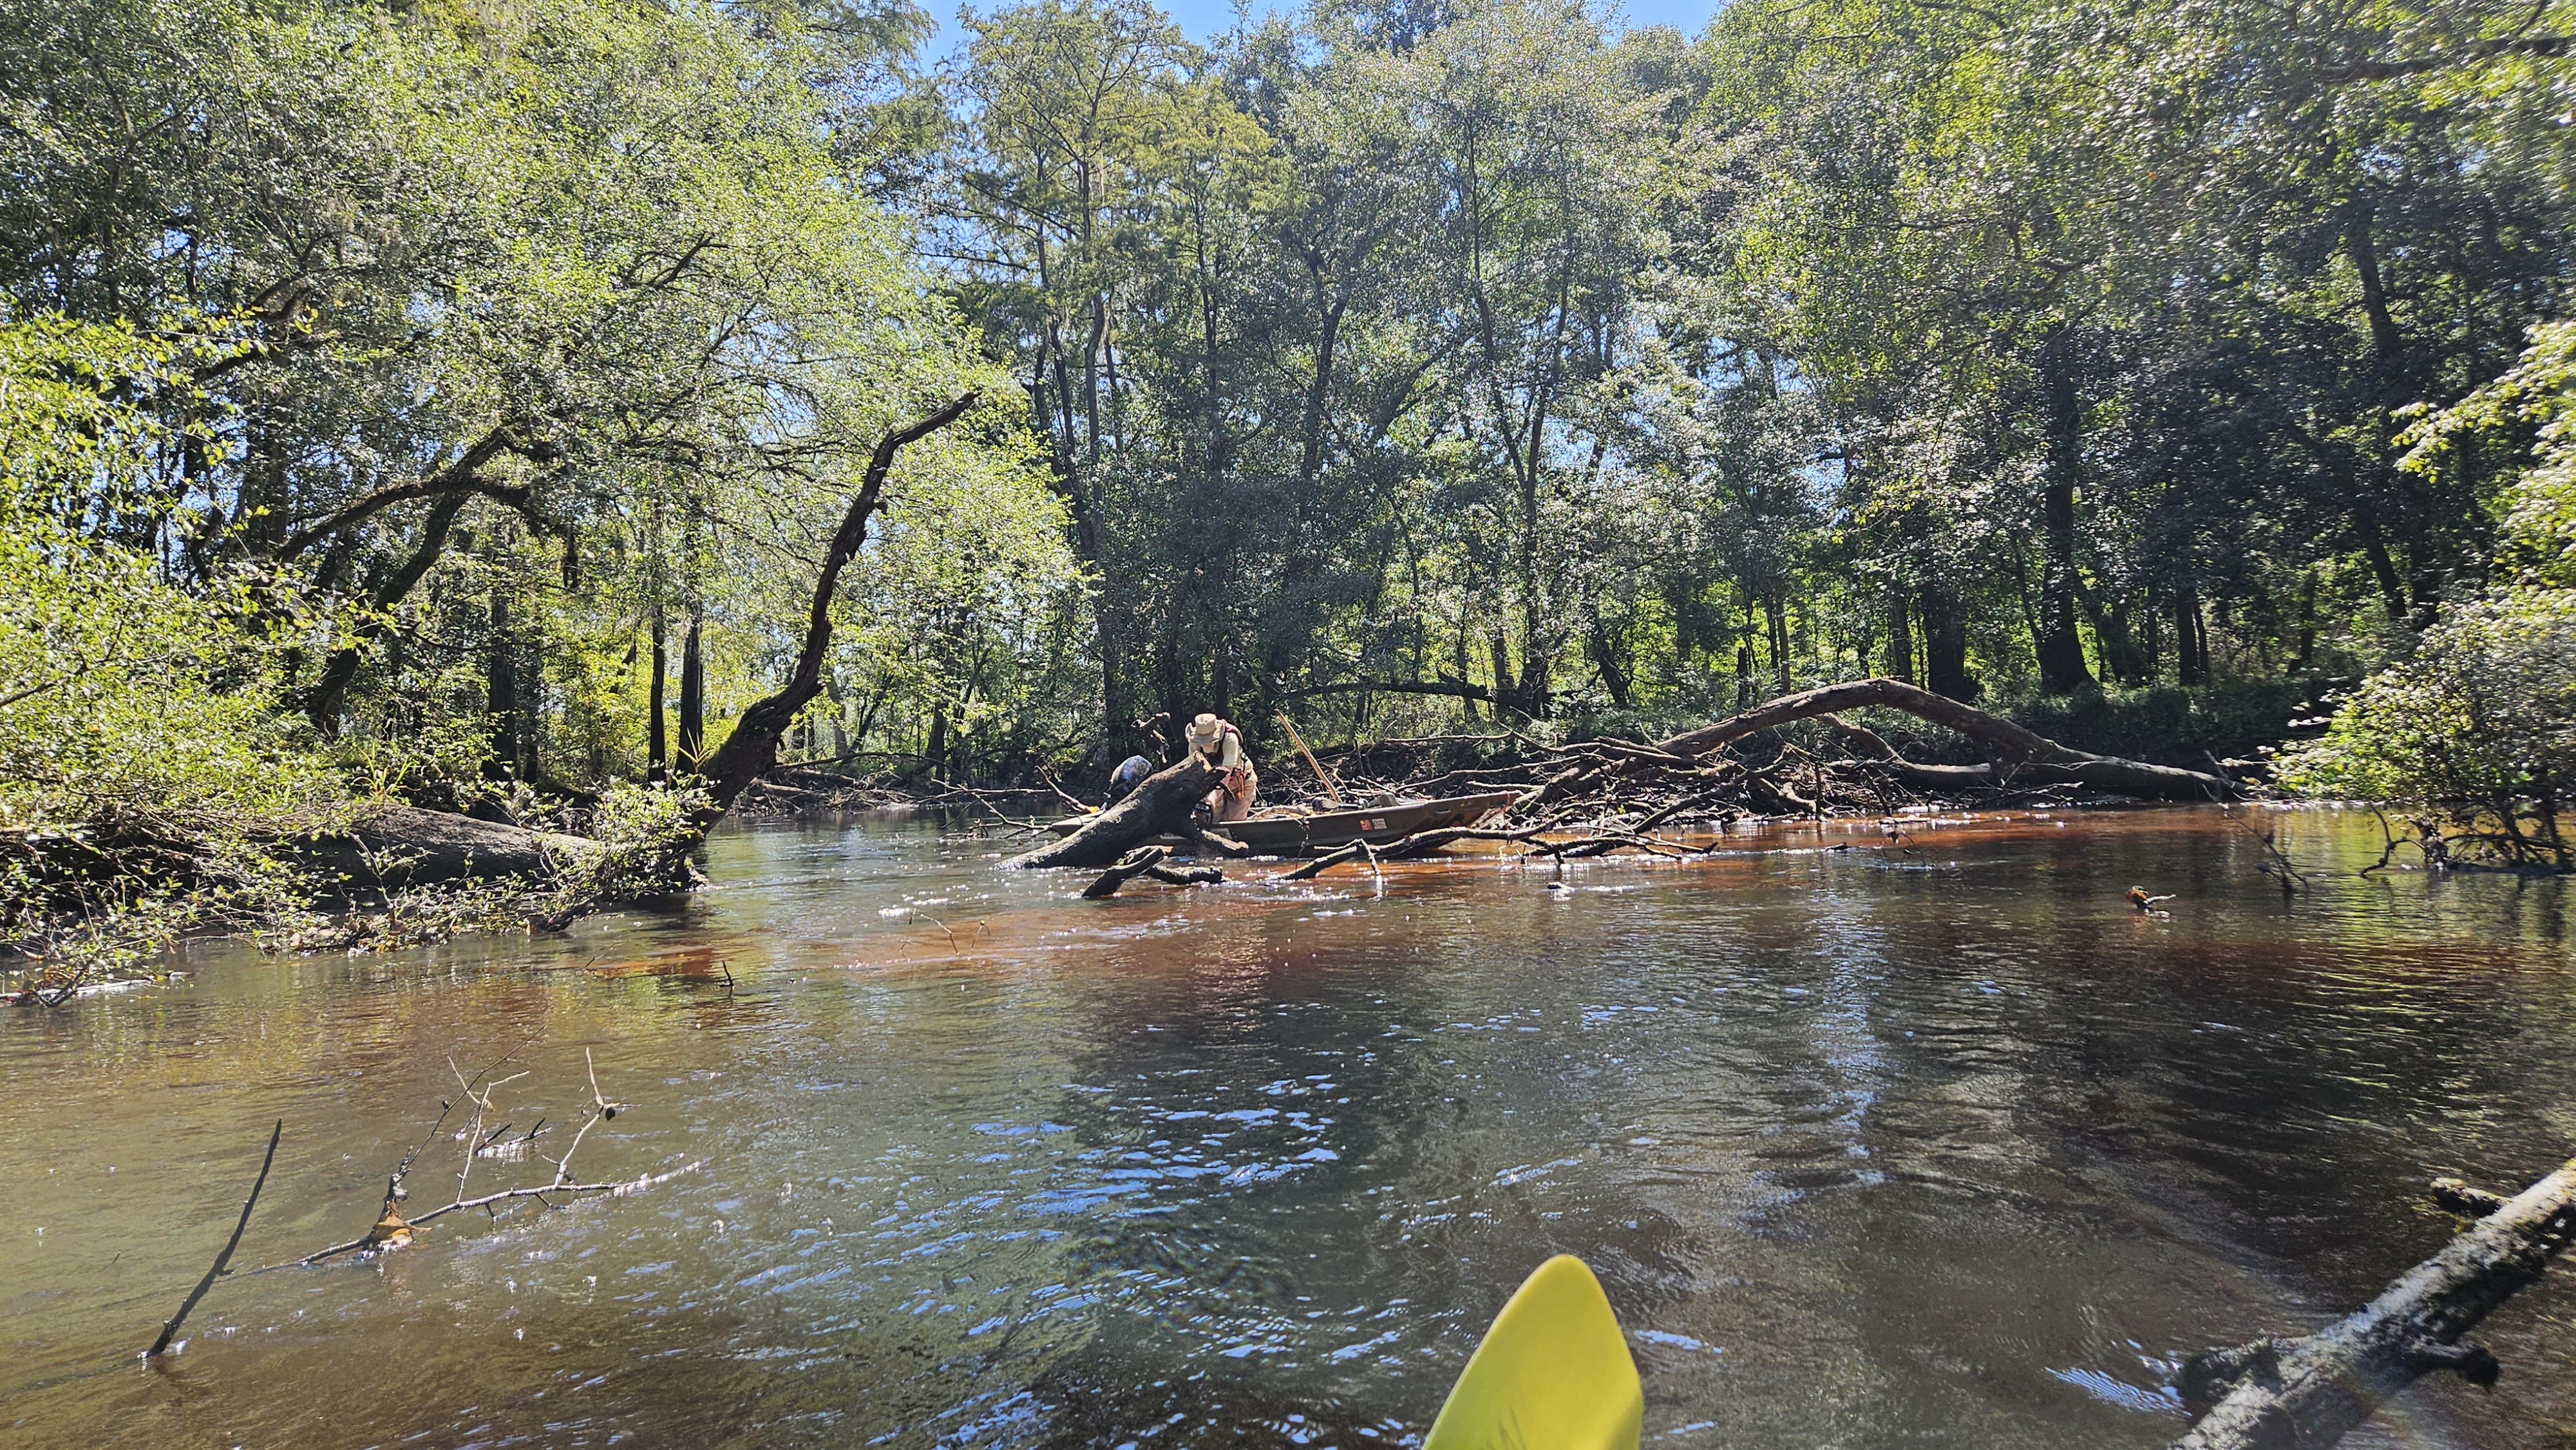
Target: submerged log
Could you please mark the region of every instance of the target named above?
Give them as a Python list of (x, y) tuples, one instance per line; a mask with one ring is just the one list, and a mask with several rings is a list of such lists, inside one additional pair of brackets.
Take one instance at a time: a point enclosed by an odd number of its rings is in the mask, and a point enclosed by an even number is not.
[(1088, 886), (1082, 894), (1087, 899), (1098, 899), (1112, 896), (1130, 880), (1153, 869), (1170, 855), (1168, 848), (1160, 845), (1148, 845), (1139, 848), (1110, 868)]
[(1007, 869), (1032, 869), (1052, 867), (1110, 867), (1131, 850), (1159, 835), (1171, 834), (1202, 840), (1219, 846), (1221, 854), (1241, 854), (1239, 845), (1231, 853), (1221, 849), (1234, 844), (1198, 831), (1191, 818), (1193, 809), (1222, 784), (1225, 776), (1194, 753), (1152, 775), (1127, 796), (1094, 816), (1073, 834), (1002, 863)]
[(2191, 1408), (2214, 1403), (2173, 1450), (2308, 1450), (2332, 1444), (2414, 1380), (2435, 1370), (2455, 1370), (2475, 1384), (2493, 1384), (2500, 1368), (2491, 1353), (2457, 1341), (2514, 1293), (2537, 1280), (2576, 1228), (2576, 1159), (2506, 1201), (2444, 1179), (2434, 1183), (2435, 1200), (2454, 1210), (2484, 1214), (2433, 1256), (2411, 1269), (2364, 1309), (2313, 1334), (2284, 1342), (2271, 1341), (2199, 1355), (2183, 1370), (2181, 1387)]
[(1157, 844), (1140, 847), (1092, 882), (1082, 894), (1085, 899), (1104, 899), (1112, 896), (1127, 883), (1139, 876), (1172, 885), (1187, 886), (1221, 884), (1225, 879), (1222, 871), (1211, 867), (1174, 868), (1164, 864), (1170, 853), (1169, 848)]
[(1889, 753), (1882, 766), (1911, 783), (1953, 788), (1959, 785), (2079, 785), (2131, 795), (2186, 800), (2226, 800), (2236, 794), (2229, 782), (2210, 774), (2077, 751), (2007, 720), (1899, 680), (1874, 678), (1822, 687), (1775, 699), (1727, 719), (1659, 742), (1658, 750), (1690, 759), (1780, 725), (1868, 705), (1881, 705), (1910, 713), (1981, 741), (2001, 757), (1992, 765), (1965, 767), (1916, 766)]

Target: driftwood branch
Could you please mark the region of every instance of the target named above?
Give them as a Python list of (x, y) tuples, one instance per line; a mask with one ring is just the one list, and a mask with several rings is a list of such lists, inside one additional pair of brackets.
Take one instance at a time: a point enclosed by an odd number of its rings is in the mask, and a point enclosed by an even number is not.
[(224, 1275), (249, 1221), (270, 1170), (282, 1133), (281, 1118), (273, 1128), (260, 1169), (231, 1236), (204, 1276), (165, 1324), (153, 1344), (144, 1354), (147, 1359), (162, 1354), (170, 1345), (189, 1314), (218, 1279)]
[(1086, 887), (1082, 894), (1085, 899), (1097, 899), (1112, 896), (1131, 879), (1152, 869), (1170, 855), (1169, 848), (1158, 845), (1146, 845), (1136, 849)]
[(1221, 884), (1226, 880), (1223, 870), (1215, 867), (1180, 867), (1160, 865), (1148, 869), (1144, 874), (1151, 879), (1170, 885), (1191, 886)]
[(2508, 1201), (2448, 1179), (2434, 1182), (2435, 1201), (2477, 1219), (2430, 1258), (2410, 1269), (2367, 1307), (2309, 1336), (2210, 1352), (2194, 1358), (2180, 1378), (2188, 1407), (2210, 1406), (2174, 1450), (2313, 1450), (2333, 1443), (2419, 1377), (2448, 1369), (2480, 1384), (2492, 1383), (2501, 1370), (2490, 1353), (2457, 1341), (2512, 1295), (2537, 1280), (2576, 1228), (2576, 1160), (2571, 1160)]
[(1222, 871), (1212, 867), (1175, 868), (1164, 864), (1170, 854), (1169, 848), (1161, 845), (1148, 845), (1139, 848), (1090, 884), (1082, 894), (1085, 899), (1102, 899), (1112, 896), (1128, 882), (1140, 876), (1167, 884), (1185, 886), (1220, 884), (1226, 879)]
[[(1332, 866), (1353, 860), (1366, 859), (1373, 870), (1383, 877), (1379, 864), (1382, 855), (1393, 853), (1403, 842), (1390, 846), (1384, 854), (1361, 838), (1354, 839), (1283, 875), (1281, 880), (1300, 881), (1313, 879)], [(1405, 841), (1416, 839), (1408, 836)]]

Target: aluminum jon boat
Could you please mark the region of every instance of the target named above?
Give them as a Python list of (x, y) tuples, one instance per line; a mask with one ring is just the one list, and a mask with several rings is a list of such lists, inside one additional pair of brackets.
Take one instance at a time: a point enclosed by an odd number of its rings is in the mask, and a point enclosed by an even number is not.
[[(1432, 800), (1402, 799), (1351, 809), (1321, 811), (1271, 810), (1215, 827), (1216, 831), (1263, 855), (1295, 855), (1329, 850), (1359, 839), (1374, 845), (1388, 844), (1421, 831), (1457, 827), (1474, 827), (1511, 804), (1518, 793), (1506, 791)], [(1058, 836), (1070, 835), (1095, 817), (1077, 816), (1053, 822), (1048, 828)]]

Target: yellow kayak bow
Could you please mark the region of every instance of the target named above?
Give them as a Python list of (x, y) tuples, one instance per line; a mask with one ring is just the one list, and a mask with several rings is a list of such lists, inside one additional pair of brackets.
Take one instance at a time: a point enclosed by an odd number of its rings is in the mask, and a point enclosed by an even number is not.
[(1596, 1277), (1579, 1258), (1561, 1254), (1541, 1264), (1506, 1303), (1453, 1388), (1424, 1445), (1424, 1450), (1637, 1450), (1641, 1431), (1643, 1390), (1614, 1312)]

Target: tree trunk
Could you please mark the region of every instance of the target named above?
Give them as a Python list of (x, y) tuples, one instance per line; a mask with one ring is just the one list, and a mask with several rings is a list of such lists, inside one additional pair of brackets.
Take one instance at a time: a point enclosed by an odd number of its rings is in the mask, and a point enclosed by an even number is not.
[(2576, 1219), (2576, 1162), (2569, 1162), (2507, 1201), (2445, 1180), (2434, 1184), (2436, 1202), (2479, 1220), (2397, 1280), (2367, 1307), (2317, 1332), (2285, 1343), (2270, 1341), (2196, 1357), (2182, 1370), (2186, 1402), (2224, 1392), (2173, 1450), (2310, 1450), (2331, 1445), (2416, 1379), (2435, 1370), (2453, 1369), (2475, 1384), (2493, 1384), (2500, 1369), (2491, 1353), (2457, 1341), (2520, 1289), (2538, 1280), (2552, 1257), (2567, 1245)]
[(2392, 622), (2403, 623), (2411, 616), (2414, 606), (2405, 582), (2387, 547), (2376, 519), (2366, 519), (2363, 526), (2364, 552), (2380, 590), (2385, 612)]
[(352, 889), (393, 888), (460, 879), (543, 878), (599, 852), (599, 844), (583, 837), (536, 830), (402, 805), (361, 806), (346, 826), (279, 842), (280, 851), (324, 881), (343, 881)]
[(2348, 257), (2353, 263), (2373, 344), (2374, 363), (2386, 381), (2396, 381), (2388, 376), (2398, 363), (2405, 344), (2391, 312), (2377, 256), (2373, 231), (2375, 204), (2364, 198), (2348, 205), (2345, 230)]
[(2144, 652), (2140, 647), (2132, 624), (2133, 615), (2127, 597), (2116, 596), (2088, 601), (2088, 609), (2095, 632), (2103, 671), (2109, 678), (2125, 685), (2134, 686), (2150, 682), (2150, 675)]
[(651, 673), (648, 696), (648, 779), (658, 786), (668, 779), (668, 744), (666, 732), (666, 691), (667, 669), (666, 628), (664, 617), (658, 606), (653, 615), (651, 641)]
[(887, 476), (901, 448), (954, 422), (977, 402), (977, 393), (967, 392), (920, 419), (881, 438), (826, 553), (811, 600), (806, 633), (787, 683), (777, 692), (752, 703), (741, 715), (723, 744), (701, 767), (713, 808), (701, 824), (710, 824), (756, 779), (775, 764), (778, 742), (800, 711), (823, 691), (822, 675), (833, 632), (831, 615), (840, 576), (864, 543), (869, 520), (879, 504)]
[(1775, 695), (1788, 693), (1791, 685), (1791, 672), (1785, 602), (1775, 590), (1765, 595), (1763, 602), (1766, 630), (1766, 639), (1774, 680), (1773, 691)]
[(2185, 588), (2176, 590), (2173, 601), (2178, 683), (2187, 687), (2206, 682), (2208, 665), (2205, 651), (2205, 635), (2201, 622), (2200, 608), (2195, 591)]
[(1926, 635), (1926, 684), (1937, 694), (1965, 703), (1972, 702), (1982, 695), (1982, 688), (1968, 673), (1965, 611), (1958, 599), (1946, 593), (1926, 592), (1922, 601)]
[(683, 773), (696, 773), (705, 754), (704, 741), (705, 707), (702, 646), (703, 613), (693, 605), (682, 649), (676, 769)]
[(380, 584), (373, 597), (376, 613), (360, 626), (357, 641), (333, 653), (302, 702), (303, 710), (327, 739), (337, 737), (340, 706), (363, 659), (365, 647), (387, 635), (384, 613), (406, 597), (442, 554), (454, 519), (472, 496), (462, 492), (442, 497), (423, 519), (420, 541), (406, 561)]
[(1889, 618), (1890, 634), (1887, 652), (1887, 676), (1905, 683), (1914, 682), (1914, 640), (1910, 610), (1906, 598), (1900, 593), (1891, 600)]
[(1602, 623), (1596, 617), (1591, 626), (1588, 645), (1605, 690), (1609, 695), (1614, 707), (1623, 710), (1629, 708), (1631, 695), (1631, 678), (1619, 658), (1616, 646)]
[(492, 755), (486, 766), (486, 774), (497, 779), (525, 779), (523, 752), (520, 747), (522, 732), (508, 597), (503, 587), (496, 584), (489, 598), (490, 637), (487, 656), (487, 716), (493, 728)]
[(2042, 353), (2043, 410), (2048, 438), (2044, 475), (2045, 553), (2035, 644), (2043, 694), (2065, 694), (2092, 683), (2076, 622), (2075, 502), (2081, 463), (2081, 415), (2068, 331), (2062, 325), (2052, 330)]

